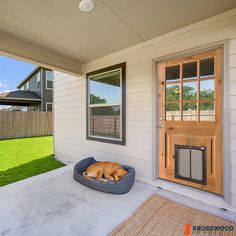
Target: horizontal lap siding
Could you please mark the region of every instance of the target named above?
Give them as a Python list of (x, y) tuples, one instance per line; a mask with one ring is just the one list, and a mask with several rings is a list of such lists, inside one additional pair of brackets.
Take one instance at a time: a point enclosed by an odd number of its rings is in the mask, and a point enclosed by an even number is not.
[[(119, 161), (120, 163), (129, 164), (135, 167), (137, 171), (137, 178), (141, 179), (145, 181), (150, 181), (152, 172), (153, 141), (152, 120), (152, 98), (152, 81), (151, 72), (144, 71), (140, 74), (131, 76), (131, 81), (127, 80), (126, 89), (127, 93), (126, 118), (126, 146), (115, 145), (91, 141), (86, 140), (86, 84), (84, 78), (69, 77), (65, 74), (64, 81), (61, 73), (55, 72), (55, 90), (54, 94), (55, 104), (55, 148), (57, 157), (62, 158), (67, 155), (66, 161), (75, 162), (87, 156), (93, 156), (98, 159), (103, 160)], [(142, 68), (142, 72), (146, 67), (145, 62)], [(127, 70), (127, 77), (128, 79), (129, 70)], [(59, 76), (57, 81), (57, 74)]]
[[(229, 75), (229, 91), (227, 95), (230, 111), (229, 115), (230, 129), (230, 145), (232, 161), (231, 162), (232, 172), (236, 172), (236, 161), (232, 158), (236, 157), (236, 83), (236, 10), (230, 12), (184, 28), (179, 30), (107, 56), (88, 63), (83, 66), (84, 75), (89, 72), (126, 61), (126, 127), (126, 146), (123, 146), (86, 140), (86, 83), (85, 76), (79, 77), (70, 76), (66, 74), (55, 72), (55, 144), (56, 156), (61, 159), (67, 162), (76, 162), (87, 156), (93, 155), (100, 160), (110, 160), (132, 165), (137, 171), (137, 178), (144, 181), (152, 182), (154, 148), (153, 139), (154, 139), (153, 96), (154, 88), (152, 76), (153, 74), (153, 66), (152, 59), (165, 56), (228, 39), (230, 39), (228, 58), (229, 62), (229, 68), (226, 68)], [(232, 202), (236, 207), (236, 192), (235, 187), (232, 190)], [(236, 184), (235, 176), (232, 176), (232, 180), (231, 185)]]

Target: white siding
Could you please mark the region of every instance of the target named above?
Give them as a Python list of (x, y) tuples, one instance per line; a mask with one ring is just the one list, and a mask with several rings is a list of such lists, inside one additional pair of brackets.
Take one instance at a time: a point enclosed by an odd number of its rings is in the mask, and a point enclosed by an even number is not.
[[(55, 111), (55, 151), (57, 157), (66, 162), (76, 162), (87, 156), (93, 156), (99, 160), (119, 161), (120, 163), (133, 165), (137, 172), (137, 179), (151, 183), (153, 177), (154, 135), (154, 113), (153, 109), (154, 95), (152, 60), (156, 58), (183, 52), (183, 51), (209, 45), (224, 40), (229, 40), (229, 47), (227, 52), (228, 62), (226, 69), (229, 79), (229, 91), (225, 96), (229, 103), (229, 130), (231, 169), (232, 174), (231, 179), (231, 199), (232, 205), (236, 207), (236, 118), (236, 9), (208, 19), (204, 21), (167, 34), (146, 42), (96, 60), (86, 64), (83, 67), (83, 76), (79, 77), (70, 76), (59, 72), (55, 72), (55, 87), (54, 91)], [(126, 125), (127, 125), (126, 132), (127, 141), (125, 146), (104, 143), (86, 140), (86, 88), (85, 73), (121, 62), (127, 62), (127, 74), (126, 79), (127, 83), (126, 100), (127, 98)]]

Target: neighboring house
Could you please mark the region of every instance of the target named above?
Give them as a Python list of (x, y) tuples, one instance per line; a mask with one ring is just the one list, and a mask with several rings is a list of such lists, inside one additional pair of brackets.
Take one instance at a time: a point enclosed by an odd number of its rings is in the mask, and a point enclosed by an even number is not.
[(36, 67), (17, 87), (19, 90), (2, 93), (0, 95), (0, 105), (13, 105), (9, 110), (16, 111), (49, 111), (49, 112), (53, 110), (53, 71), (43, 67)]
[(33, 110), (44, 111), (52, 111), (53, 107), (53, 71), (46, 68), (41, 67), (37, 67), (16, 87), (22, 91), (32, 91), (36, 93), (41, 99), (41, 103), (37, 106), (33, 107), (28, 107), (28, 106), (20, 108), (20, 110), (25, 111)]

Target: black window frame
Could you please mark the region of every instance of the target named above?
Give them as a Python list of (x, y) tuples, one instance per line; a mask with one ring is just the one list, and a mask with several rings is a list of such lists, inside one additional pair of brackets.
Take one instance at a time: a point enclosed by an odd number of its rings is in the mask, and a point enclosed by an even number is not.
[[(117, 64), (94, 71), (87, 73), (86, 74), (86, 139), (96, 141), (109, 143), (114, 144), (125, 145), (126, 143), (126, 62), (125, 62)], [(97, 74), (103, 73), (111, 71), (116, 69), (121, 69), (121, 84), (122, 82), (121, 89), (121, 118), (120, 116), (122, 128), (121, 129), (122, 134), (121, 136), (121, 140), (110, 139), (108, 138), (102, 137), (98, 137), (90, 136), (89, 131), (89, 124), (90, 120), (89, 113), (89, 95), (90, 97), (89, 90), (89, 79), (91, 76), (95, 76)]]

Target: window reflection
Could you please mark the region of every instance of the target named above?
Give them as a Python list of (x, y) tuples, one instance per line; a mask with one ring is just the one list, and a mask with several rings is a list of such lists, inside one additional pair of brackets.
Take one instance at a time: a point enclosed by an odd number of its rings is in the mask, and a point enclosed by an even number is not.
[(170, 101), (179, 100), (180, 98), (180, 85), (178, 84), (167, 84), (166, 87), (166, 101)]
[(183, 120), (186, 121), (196, 121), (197, 119), (197, 106), (196, 102), (193, 102), (189, 103), (183, 103)]
[(166, 67), (166, 82), (168, 82), (179, 81), (180, 79), (180, 65), (176, 65), (174, 66)]
[(106, 103), (111, 104), (119, 104), (120, 102), (120, 95), (121, 90), (120, 89), (120, 70), (106, 73), (101, 75), (97, 75), (93, 77), (90, 78), (90, 104), (102, 104)]
[(183, 80), (192, 79), (196, 78), (197, 76), (197, 62), (195, 61), (196, 62), (192, 62), (183, 64)]
[(182, 92), (183, 96), (183, 100), (193, 100), (197, 98), (197, 83), (195, 82), (185, 82), (187, 83), (183, 83), (183, 90)]
[(167, 103), (166, 106), (166, 120), (171, 121), (178, 120), (179, 122), (180, 118), (180, 107), (179, 103)]
[(214, 58), (210, 58), (202, 60), (200, 62), (200, 77), (214, 76)]
[(90, 115), (91, 113), (90, 120), (90, 125), (91, 123), (90, 130), (90, 134), (93, 136), (98, 136), (105, 137), (109, 138), (120, 139), (120, 106), (107, 106), (103, 107), (91, 107), (90, 110)]
[(214, 80), (202, 80), (204, 81), (200, 81), (200, 99), (208, 99), (213, 100), (214, 98)]
[(215, 121), (215, 115), (214, 106), (214, 102), (201, 102), (200, 105), (200, 121)]

